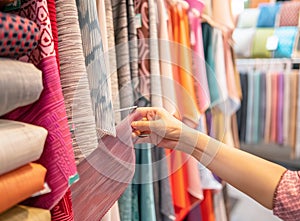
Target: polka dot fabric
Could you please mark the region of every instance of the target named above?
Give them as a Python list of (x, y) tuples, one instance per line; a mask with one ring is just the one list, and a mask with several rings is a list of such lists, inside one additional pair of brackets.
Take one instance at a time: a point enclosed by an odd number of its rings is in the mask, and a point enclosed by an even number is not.
[(39, 30), (37, 25), (32, 21), (22, 17), (8, 13), (0, 12), (0, 56), (3, 57), (17, 58), (29, 53), (38, 45), (39, 34)]

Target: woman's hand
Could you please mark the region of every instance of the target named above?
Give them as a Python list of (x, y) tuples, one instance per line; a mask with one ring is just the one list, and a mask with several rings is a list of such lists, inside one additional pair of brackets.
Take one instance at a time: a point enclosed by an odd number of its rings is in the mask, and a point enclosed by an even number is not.
[(137, 121), (132, 122), (133, 134), (134, 139), (135, 143), (152, 143), (152, 144), (171, 149), (174, 149), (179, 143), (182, 148), (184, 144), (187, 144), (185, 139), (187, 134), (190, 136), (193, 130), (174, 117), (163, 108), (146, 107), (144, 108), (138, 108), (134, 113), (141, 117), (141, 119)]

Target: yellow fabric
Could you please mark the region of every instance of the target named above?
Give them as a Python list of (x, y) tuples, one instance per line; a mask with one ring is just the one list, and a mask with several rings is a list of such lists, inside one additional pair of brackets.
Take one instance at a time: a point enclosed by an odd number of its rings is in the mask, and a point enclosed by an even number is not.
[(0, 215), (0, 221), (51, 221), (51, 215), (49, 210), (42, 209), (38, 208), (29, 207), (21, 205), (18, 205), (14, 207), (1, 214)]

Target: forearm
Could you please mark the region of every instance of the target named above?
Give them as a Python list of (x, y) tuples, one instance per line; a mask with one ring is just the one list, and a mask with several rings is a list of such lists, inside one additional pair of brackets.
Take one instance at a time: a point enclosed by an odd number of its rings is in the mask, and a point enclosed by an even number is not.
[(282, 175), (286, 169), (283, 167), (260, 158), (245, 152), (232, 147), (230, 147), (202, 133), (189, 130), (189, 134), (193, 137), (188, 138), (190, 143), (192, 139), (197, 140), (197, 141), (192, 155), (199, 161), (209, 168), (213, 172), (227, 182), (254, 199), (267, 208), (272, 209), (274, 193)]

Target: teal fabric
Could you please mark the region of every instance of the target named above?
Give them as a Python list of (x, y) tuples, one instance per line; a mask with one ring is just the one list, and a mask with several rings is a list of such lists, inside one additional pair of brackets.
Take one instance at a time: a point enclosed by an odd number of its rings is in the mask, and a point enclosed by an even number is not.
[(248, 100), (247, 107), (247, 111), (246, 128), (246, 140), (245, 140), (247, 144), (253, 143), (252, 142), (252, 133), (253, 115), (253, 98), (254, 90), (253, 92), (254, 82), (254, 75), (253, 71), (249, 71), (248, 74), (248, 97), (247, 102)]
[(136, 173), (134, 181), (138, 185), (139, 189), (139, 212), (140, 220), (147, 221), (156, 221), (155, 206), (154, 200), (153, 183), (152, 167), (151, 144), (137, 144), (136, 147), (137, 157), (139, 161), (136, 161)]
[(208, 83), (210, 95), (211, 103), (212, 107), (213, 106), (217, 104), (220, 98), (220, 94), (219, 93), (217, 80), (216, 78), (215, 67), (213, 46), (212, 35), (213, 28), (207, 23), (202, 23), (202, 29), (203, 41), (204, 51), (206, 63), (206, 70)]
[(129, 185), (128, 187), (123, 194), (119, 199), (118, 203), (119, 207), (120, 217), (122, 221), (132, 221), (132, 189), (132, 185)]
[[(139, 207), (139, 174), (136, 170), (135, 172), (132, 183), (132, 221), (138, 221), (140, 220)], [(139, 165), (141, 161), (140, 157), (140, 153), (139, 149), (135, 149), (136, 159), (136, 165)]]
[(290, 58), (293, 52), (293, 50), (295, 42), (296, 37), (298, 33), (298, 27), (280, 27), (275, 29), (275, 33), (274, 34), (278, 37), (279, 41), (278, 46), (275, 52), (274, 57), (277, 58)]
[(260, 126), (260, 122), (259, 118), (260, 114), (260, 78), (261, 74), (259, 72), (255, 72), (253, 75), (253, 116), (252, 132), (252, 140), (251, 138), (252, 143), (257, 144), (259, 141), (259, 135), (260, 129), (259, 131)]

